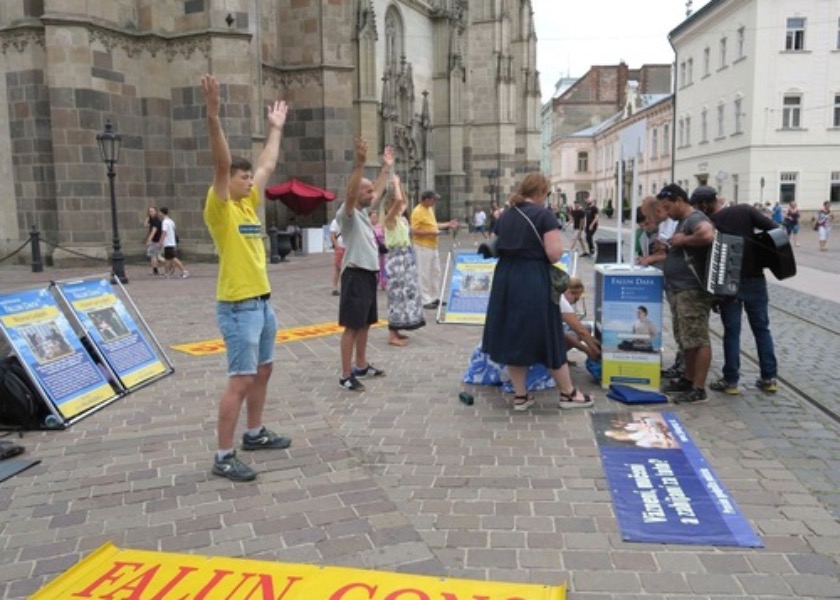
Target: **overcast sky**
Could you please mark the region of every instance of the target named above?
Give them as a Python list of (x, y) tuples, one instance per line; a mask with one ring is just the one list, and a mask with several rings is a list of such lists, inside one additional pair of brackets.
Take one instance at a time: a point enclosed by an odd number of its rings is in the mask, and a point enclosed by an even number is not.
[[(594, 65), (614, 65), (623, 60), (632, 68), (637, 68), (646, 63), (672, 63), (673, 53), (666, 35), (684, 20), (686, 15), (686, 0), (647, 0), (636, 2), (628, 0), (532, 0), (538, 44), (538, 69), (541, 75), (541, 88), (544, 102), (551, 97), (557, 80), (562, 76), (581, 77)], [(692, 10), (697, 11), (710, 0), (692, 0)]]

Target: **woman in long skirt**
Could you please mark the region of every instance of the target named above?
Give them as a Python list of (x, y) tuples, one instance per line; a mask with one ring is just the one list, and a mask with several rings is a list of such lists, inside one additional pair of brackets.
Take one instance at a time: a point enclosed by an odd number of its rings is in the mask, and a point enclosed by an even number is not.
[(394, 189), (384, 219), (385, 243), (388, 249), (386, 268), (388, 275), (387, 283), (389, 332), (389, 344), (396, 346), (405, 346), (408, 338), (399, 331), (412, 330), (425, 326), (425, 319), (420, 290), (417, 266), (412, 251), (409, 233), (410, 229), (408, 222), (404, 215), (407, 204), (406, 198), (400, 183), (400, 176), (394, 176), (393, 185)]
[(524, 412), (536, 402), (527, 392), (527, 368), (535, 364), (542, 364), (549, 370), (559, 389), (559, 408), (589, 408), (593, 403), (592, 396), (579, 392), (572, 382), (567, 361), (559, 306), (552, 299), (550, 270), (562, 254), (562, 240), (557, 219), (544, 205), (551, 184), (541, 173), (528, 173), (509, 200), (509, 208), (503, 212), (497, 225), (499, 259), (495, 268), (481, 349), (495, 362), (507, 365), (515, 393), (513, 409)]

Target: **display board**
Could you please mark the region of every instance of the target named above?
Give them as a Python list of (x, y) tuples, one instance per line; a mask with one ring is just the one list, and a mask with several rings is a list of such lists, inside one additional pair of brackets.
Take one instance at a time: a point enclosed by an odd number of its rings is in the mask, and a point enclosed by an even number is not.
[(600, 339), (602, 351), (602, 387), (607, 388), (612, 384), (622, 384), (650, 390), (658, 391), (660, 383), (662, 337), (662, 306), (663, 280), (661, 271), (651, 267), (638, 267), (614, 264), (595, 266), (595, 335)]
[(87, 349), (50, 292), (44, 289), (15, 292), (0, 296), (0, 328), (36, 388), (50, 413), (62, 420), (56, 426), (61, 426), (116, 399), (119, 395), (119, 386), (111, 382), (108, 369), (97, 363)]
[(136, 310), (130, 310), (127, 304), (130, 300), (121, 285), (119, 295), (108, 277), (60, 282), (55, 283), (55, 289), (112, 371), (116, 374), (122, 386), (127, 390), (132, 390), (171, 372), (172, 368), (165, 356)]

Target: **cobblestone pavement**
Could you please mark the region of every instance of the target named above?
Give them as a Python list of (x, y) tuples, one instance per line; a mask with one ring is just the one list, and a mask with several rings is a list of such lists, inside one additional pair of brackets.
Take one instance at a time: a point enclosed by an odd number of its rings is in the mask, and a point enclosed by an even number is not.
[[(177, 372), (112, 404), (63, 431), (27, 433), (21, 443), (43, 463), (0, 484), (0, 599), (23, 599), (108, 540), (122, 547), (359, 567), (495, 580), (568, 584), (572, 600), (839, 598), (840, 554), (840, 426), (785, 386), (772, 397), (746, 387), (738, 398), (712, 393), (710, 403), (700, 406), (672, 406), (766, 544), (764, 549), (622, 543), (587, 411), (558, 411), (553, 393), (539, 393), (538, 406), (527, 414), (513, 413), (497, 390), (474, 387), (475, 404), (467, 407), (456, 400), (469, 355), (480, 338), (481, 328), (430, 323), (403, 348), (388, 347), (385, 329), (371, 331), (369, 359), (388, 375), (368, 382), (368, 392), (356, 394), (338, 389), (338, 337), (326, 336), (279, 345), (265, 421), (295, 439), (290, 450), (244, 455), (261, 474), (256, 483), (236, 484), (210, 475), (218, 394), (225, 382), (223, 355), (195, 357), (169, 350)], [(195, 264), (189, 280), (152, 280), (141, 266), (129, 265), (129, 292), (163, 345), (218, 338), (214, 315), (215, 264)], [(838, 362), (837, 305), (772, 285), (772, 302), (835, 324), (835, 333), (816, 333), (786, 313), (771, 313), (784, 375), (816, 397), (838, 400), (832, 372)], [(283, 328), (335, 320), (338, 300), (330, 295), (331, 255), (312, 255), (269, 266), (277, 312)], [(54, 271), (36, 276), (17, 266), (0, 268), (0, 289), (5, 291), (95, 271)], [(598, 391), (597, 411), (623, 410)], [(595, 389), (580, 367), (572, 369), (576, 379), (588, 392)], [(591, 282), (592, 262), (582, 262), (584, 281)], [(744, 383), (752, 379), (755, 366), (745, 361)], [(714, 369), (720, 370), (720, 352), (716, 348)]]

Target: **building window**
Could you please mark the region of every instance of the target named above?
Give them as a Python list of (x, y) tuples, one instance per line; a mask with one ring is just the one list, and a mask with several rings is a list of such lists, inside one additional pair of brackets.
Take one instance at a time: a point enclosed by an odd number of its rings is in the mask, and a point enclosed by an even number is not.
[(719, 44), (720, 59), (719, 64), (719, 68), (724, 68), (727, 64), (727, 37), (722, 37)]
[(685, 145), (690, 146), (691, 144), (691, 117), (685, 117)]
[(717, 112), (718, 130), (717, 137), (721, 138), (725, 136), (725, 113), (724, 106), (722, 103), (717, 106)]
[(654, 128), (651, 135), (651, 157), (655, 159), (659, 156), (658, 137), (658, 129)]
[(745, 27), (740, 27), (737, 32), (737, 58), (739, 59), (744, 58), (745, 54)]
[(693, 83), (693, 59), (689, 58), (687, 62), (687, 75), (688, 83), (689, 85)]
[(684, 119), (679, 119), (678, 124), (678, 134), (677, 138), (679, 147), (683, 147), (685, 143), (685, 123)]
[(785, 43), (785, 50), (792, 51), (803, 51), (805, 48), (805, 24), (806, 20), (803, 18), (787, 18), (787, 25)]
[(832, 171), (831, 174), (830, 190), (829, 199), (831, 203), (840, 203), (840, 171)]
[(780, 175), (780, 183), (779, 198), (782, 203), (788, 203), (796, 200), (796, 192), (798, 176), (798, 172), (782, 172)]
[(684, 61), (680, 63), (680, 87), (684, 87), (686, 84), (686, 62)]
[(836, 49), (840, 50), (840, 19), (839, 17), (838, 22), (837, 38), (836, 45)]
[(579, 152), (577, 156), (577, 172), (588, 172), (589, 168), (588, 161), (588, 152)]
[[(710, 63), (711, 61), (710, 48), (706, 47), (703, 52), (703, 75), (707, 77), (710, 73)], [(838, 35), (838, 40), (840, 40), (840, 32)]]
[(670, 128), (670, 124), (665, 124), (663, 128), (662, 145), (663, 150), (662, 153), (663, 156), (670, 156), (671, 142), (670, 137), (671, 133)]
[(833, 127), (840, 127), (840, 94), (834, 94), (833, 119)]
[(704, 108), (701, 114), (701, 143), (706, 143), (708, 140), (708, 110)]
[(736, 134), (742, 133), (742, 98), (736, 98), (734, 102), (734, 129)]
[(783, 115), (782, 128), (785, 129), (800, 128), (801, 124), (801, 97), (797, 95), (785, 95), (783, 101)]
[(739, 174), (733, 174), (732, 177), (733, 194), (732, 201), (737, 205), (739, 198)]

